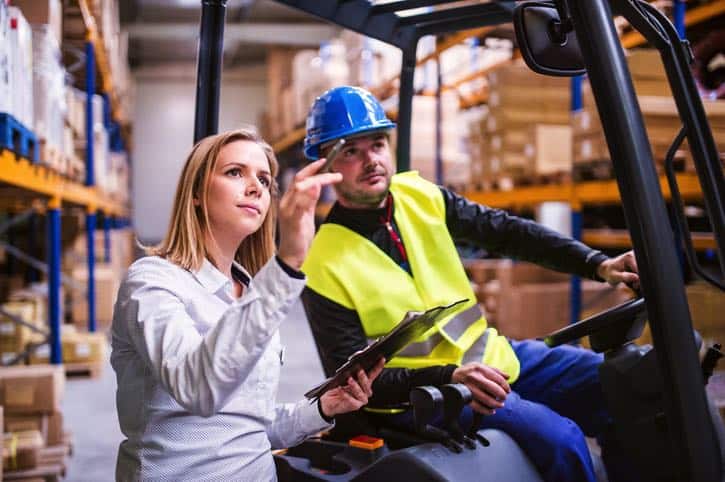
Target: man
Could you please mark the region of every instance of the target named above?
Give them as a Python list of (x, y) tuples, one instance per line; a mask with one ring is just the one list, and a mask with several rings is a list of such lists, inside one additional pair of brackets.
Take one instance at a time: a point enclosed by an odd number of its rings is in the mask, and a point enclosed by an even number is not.
[(301, 297), (328, 377), (356, 351), (365, 347), (369, 340), (389, 332), (409, 309), (417, 311), (467, 298), (463, 309), (390, 361), (376, 381), (368, 409), (382, 422), (398, 428), (412, 428), (412, 414), (403, 407), (413, 386), (464, 383), (471, 389), (475, 399), (462, 415), (462, 426), (471, 426), (474, 411), (485, 415), (480, 428), (498, 428), (508, 433), (528, 455), (546, 480), (569, 481), (594, 480), (594, 469), (583, 435), (603, 436), (610, 420), (605, 408), (597, 371), (602, 357), (590, 351), (567, 346), (550, 349), (538, 341), (510, 341), (485, 323), (453, 243), (464, 240), (496, 253), (613, 284), (623, 282), (636, 287), (639, 282), (634, 255), (630, 252), (613, 259), (533, 222), (482, 206), (422, 179), (414, 172), (395, 174), (387, 133), (394, 127), (377, 100), (367, 91), (353, 87), (337, 87), (317, 98), (308, 117), (305, 155), (312, 159), (322, 158), (340, 137), (347, 141), (330, 168), (342, 174), (343, 180), (335, 186), (338, 199), (315, 238), (303, 267), (309, 282)]

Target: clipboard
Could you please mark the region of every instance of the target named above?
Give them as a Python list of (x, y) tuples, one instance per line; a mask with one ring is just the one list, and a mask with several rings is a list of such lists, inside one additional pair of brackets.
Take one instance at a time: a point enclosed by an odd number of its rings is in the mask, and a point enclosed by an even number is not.
[(346, 384), (348, 377), (353, 376), (361, 368), (367, 372), (373, 368), (380, 358), (391, 359), (404, 348), (414, 341), (431, 328), (439, 321), (458, 310), (461, 304), (469, 300), (463, 299), (446, 305), (437, 306), (422, 312), (408, 311), (402, 321), (392, 330), (387, 334), (377, 339), (362, 351), (356, 353), (329, 378), (324, 382), (308, 391), (304, 396), (312, 401), (316, 400), (327, 391)]

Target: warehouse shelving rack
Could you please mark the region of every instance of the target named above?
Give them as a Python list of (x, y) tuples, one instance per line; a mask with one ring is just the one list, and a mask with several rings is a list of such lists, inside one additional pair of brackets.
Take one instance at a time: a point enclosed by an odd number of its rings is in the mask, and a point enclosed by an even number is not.
[[(45, 212), (47, 219), (47, 261), (37, 260), (16, 247), (4, 245), (8, 253), (48, 276), (48, 339), (51, 363), (58, 364), (62, 362), (62, 348), (60, 338), (61, 314), (60, 283), (78, 286), (71, 280), (61, 276), (61, 208), (66, 207), (83, 207), (86, 212), (85, 218), (87, 245), (88, 282), (86, 292), (88, 303), (88, 329), (92, 332), (96, 330), (95, 307), (95, 239), (98, 213), (103, 214), (104, 248), (104, 259), (110, 262), (111, 230), (130, 226), (129, 208), (101, 192), (95, 185), (93, 132), (94, 118), (92, 98), (96, 91), (96, 69), (101, 73), (101, 91), (107, 96), (113, 119), (119, 121), (122, 115), (122, 110), (118, 95), (113, 83), (102, 37), (99, 33), (87, 0), (78, 0), (86, 31), (86, 59), (85, 84), (87, 97), (86, 122), (86, 178), (84, 184), (71, 181), (40, 165), (9, 150), (0, 150), (0, 182), (3, 186), (2, 197), (12, 196), (12, 212), (21, 209), (21, 213), (0, 226), (0, 235), (14, 225), (37, 212)], [(2, 314), (18, 323), (25, 324), (16, 317), (8, 313)], [(123, 147), (123, 142), (115, 141), (116, 147)]]
[[(631, 238), (604, 230), (593, 232), (582, 229), (582, 208), (586, 205), (614, 204), (620, 201), (619, 193), (615, 181), (595, 183), (549, 185), (541, 187), (517, 187), (510, 191), (467, 192), (465, 197), (493, 207), (531, 207), (547, 201), (568, 202), (573, 209), (571, 222), (573, 235), (576, 239), (593, 242), (599, 248), (631, 248)], [(674, 24), (683, 37), (685, 28), (725, 14), (725, 0), (716, 0), (710, 3), (696, 6), (686, 11), (683, 0), (674, 0)], [(485, 26), (454, 33), (438, 44), (434, 52), (416, 60), (417, 67), (431, 60), (437, 60), (443, 51), (470, 38), (483, 36), (494, 30), (494, 26)], [(440, 92), (481, 77), (501, 66), (508, 65), (506, 61), (451, 81), (440, 82), (438, 91), (431, 94), (440, 96)], [(579, 320), (582, 308), (581, 280), (573, 275), (571, 284), (570, 321), (574, 322)], [(275, 152), (282, 152), (300, 143), (306, 134), (303, 127), (289, 132), (271, 144)], [(382, 4), (378, 3), (372, 7), (372, 13), (387, 13), (445, 2), (415, 2), (404, 5), (394, 2)], [(686, 182), (686, 200), (702, 200), (702, 195), (694, 175), (681, 175), (680, 179)], [(628, 48), (640, 46), (647, 41), (638, 31), (634, 30), (621, 36), (621, 46)], [(574, 77), (572, 81), (572, 112), (582, 109), (581, 89), (582, 77)], [(468, 108), (486, 102), (487, 96), (485, 91), (460, 101), (463, 108)], [(386, 93), (401, 76), (394, 76), (372, 90)], [(713, 238), (706, 235), (695, 244), (697, 249), (710, 249), (714, 244)], [(442, 159), (438, 151), (436, 162), (437, 183), (442, 183)], [(660, 177), (660, 184), (665, 187), (665, 195), (670, 199), (665, 177)], [(324, 215), (330, 207), (322, 205), (317, 214)], [(409, 165), (403, 164), (399, 170), (406, 170)], [(389, 112), (389, 115), (397, 116), (397, 112)], [(281, 2), (293, 4), (298, 2)]]
[[(677, 261), (677, 252), (641, 114), (621, 45), (613, 24), (613, 12), (622, 15), (662, 52), (678, 109), (685, 125), (704, 198), (719, 250), (721, 269), (725, 273), (725, 260), (722, 256), (725, 243), (725, 211), (723, 200), (725, 185), (714, 142), (692, 77), (680, 69), (687, 59), (686, 47), (675, 32), (671, 32), (658, 12), (644, 3), (633, 0), (570, 0), (558, 0), (557, 8), (571, 18), (576, 37), (587, 40), (580, 45), (612, 157), (616, 178), (640, 271), (640, 277), (661, 372), (665, 380), (663, 396), (672, 445), (679, 457), (677, 478), (696, 481), (720, 480), (720, 455), (706, 403), (703, 383), (681, 271)], [(398, 47), (403, 53), (399, 92), (397, 157), (401, 170), (409, 167), (410, 126), (416, 46), (420, 37), (497, 24), (511, 21), (514, 2), (463, 3), (449, 0), (402, 0), (371, 3), (366, 0), (277, 0), (281, 3)], [(226, 0), (203, 0), (197, 90), (196, 138), (215, 133), (217, 128), (221, 51)], [(420, 7), (448, 4), (453, 4), (448, 9), (402, 16), (398, 12)]]
[[(582, 228), (582, 209), (584, 205), (614, 204), (621, 200), (615, 182), (585, 183), (580, 186), (565, 184), (536, 187), (518, 187), (506, 192), (469, 192), (464, 194), (469, 198), (494, 207), (531, 207), (547, 201), (557, 201), (568, 202), (573, 209), (571, 217), (572, 234), (576, 239), (595, 242), (598, 248), (631, 248), (631, 238), (603, 230), (590, 232)], [(684, 38), (685, 27), (694, 25), (725, 14), (725, 0), (716, 0), (710, 3), (696, 6), (686, 11), (684, 0), (674, 0), (674, 25)], [(482, 36), (494, 30), (494, 26), (484, 26), (453, 34), (438, 45), (435, 51), (417, 60), (416, 67), (432, 60), (437, 60), (443, 51), (469, 38)], [(571, 287), (570, 318), (571, 322), (579, 321), (582, 308), (581, 279), (572, 275)], [(508, 62), (501, 63), (481, 70), (452, 81), (440, 82), (438, 91), (432, 94), (440, 97), (441, 91), (453, 88), (460, 84), (483, 76)], [(300, 143), (306, 133), (303, 126), (286, 134), (272, 144), (276, 152), (280, 152)], [(393, 2), (373, 5), (373, 12), (391, 12), (444, 2), (411, 3), (404, 5)], [(647, 41), (638, 31), (634, 30), (621, 36), (621, 46), (628, 48), (640, 46)], [(582, 77), (574, 77), (572, 81), (572, 112), (582, 109), (581, 89)], [(461, 101), (461, 107), (468, 108), (487, 102), (487, 92), (483, 91)], [(688, 182), (686, 200), (701, 200), (702, 196), (696, 178), (694, 183)], [(695, 244), (698, 249), (710, 249), (714, 244), (712, 237), (706, 236)], [(373, 90), (386, 92), (400, 77), (395, 76)], [(436, 161), (437, 183), (442, 183), (442, 159), (438, 151)], [(325, 213), (328, 207), (322, 205), (317, 213)], [(695, 176), (684, 175), (687, 181), (692, 180)], [(664, 186), (666, 182), (663, 176), (659, 183)], [(406, 170), (408, 166), (404, 165), (399, 169)], [(669, 196), (668, 188), (664, 193)]]
[[(677, 0), (674, 5), (678, 5), (679, 16), (672, 22), (683, 32), (685, 27), (693, 26), (725, 14), (725, 0), (715, 0), (707, 4), (694, 6), (686, 11), (682, 10), (684, 2)], [(435, 51), (416, 60), (416, 66), (420, 66), (431, 60), (435, 60), (444, 51), (451, 47), (462, 43), (467, 39), (484, 36), (495, 29), (491, 27), (479, 27), (452, 34), (437, 45)], [(286, 133), (271, 143), (274, 150), (279, 153), (302, 142), (305, 135), (305, 128), (301, 127)], [(454, 89), (459, 85), (487, 75), (492, 69), (485, 68), (449, 82), (443, 82), (443, 90)], [(646, 43), (645, 39), (637, 30), (622, 34), (621, 40), (622, 46), (626, 48), (633, 48), (641, 46)], [(485, 92), (479, 92), (471, 98), (461, 99), (461, 108), (467, 108), (486, 103), (487, 97)], [(373, 88), (373, 94), (379, 91), (385, 92), (399, 80), (400, 76), (396, 75)]]

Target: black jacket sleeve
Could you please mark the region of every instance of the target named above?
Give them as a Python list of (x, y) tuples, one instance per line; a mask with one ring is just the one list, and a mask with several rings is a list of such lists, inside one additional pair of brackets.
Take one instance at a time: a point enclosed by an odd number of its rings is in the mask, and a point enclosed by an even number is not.
[[(369, 344), (357, 313), (333, 301), (306, 287), (301, 296), (304, 308), (310, 325), (326, 376), (330, 376), (355, 352), (363, 349)], [(456, 365), (434, 366), (420, 369), (386, 368), (373, 383), (373, 395), (368, 405), (375, 407), (395, 406), (409, 401), (409, 392), (414, 387), (424, 385), (440, 386), (449, 383)]]
[(532, 262), (553, 270), (575, 274), (583, 277), (602, 281), (596, 273), (597, 266), (609, 257), (592, 249), (582, 243), (532, 221), (510, 215), (504, 211), (487, 207), (470, 201), (444, 188), (441, 188), (446, 208), (446, 224), (454, 241), (469, 243), (493, 253), (524, 261)]

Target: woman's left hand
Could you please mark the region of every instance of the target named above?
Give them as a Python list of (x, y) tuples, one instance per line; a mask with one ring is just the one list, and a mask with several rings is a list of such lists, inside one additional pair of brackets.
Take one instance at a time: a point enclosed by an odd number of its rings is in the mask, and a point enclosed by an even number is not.
[(346, 385), (335, 388), (324, 393), (320, 398), (320, 402), (322, 411), (325, 416), (331, 418), (339, 414), (345, 413), (357, 410), (367, 404), (369, 399), (372, 395), (372, 384), (384, 367), (385, 360), (381, 359), (375, 367), (367, 374), (361, 368), (357, 373), (356, 378), (349, 377)]

